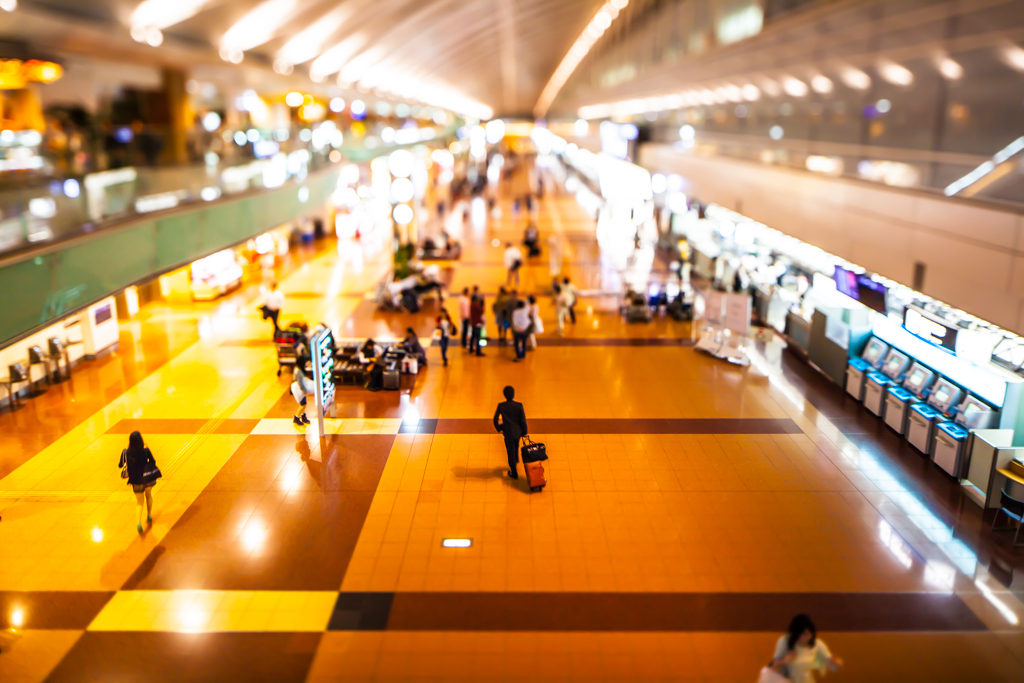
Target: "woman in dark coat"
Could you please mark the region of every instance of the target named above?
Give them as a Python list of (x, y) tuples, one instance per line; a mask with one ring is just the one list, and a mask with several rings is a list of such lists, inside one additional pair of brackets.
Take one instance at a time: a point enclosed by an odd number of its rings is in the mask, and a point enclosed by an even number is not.
[(143, 531), (143, 502), (145, 505), (147, 514), (146, 521), (148, 525), (152, 525), (152, 513), (153, 503), (151, 490), (156, 482), (156, 478), (145, 478), (145, 473), (155, 470), (159, 472), (151, 451), (145, 446), (142, 436), (137, 430), (130, 434), (128, 447), (125, 451), (125, 458), (128, 475), (128, 483), (132, 488), (135, 494), (138, 508), (138, 520), (137, 529), (140, 535)]

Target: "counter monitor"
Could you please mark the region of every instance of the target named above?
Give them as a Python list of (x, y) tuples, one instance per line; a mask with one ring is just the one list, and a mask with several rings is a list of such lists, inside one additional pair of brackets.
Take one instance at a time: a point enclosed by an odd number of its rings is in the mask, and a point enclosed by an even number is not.
[(894, 349), (891, 349), (886, 359), (883, 369), (884, 374), (893, 379), (897, 379), (906, 368), (909, 363), (909, 359), (902, 353)]
[(888, 349), (887, 345), (876, 338), (872, 337), (868, 343), (861, 357), (873, 366), (877, 366), (878, 363)]
[(961, 390), (955, 385), (948, 380), (940, 377), (936, 382), (935, 388), (927, 403), (941, 413), (949, 413), (961, 398), (962, 394)]
[(994, 426), (997, 420), (997, 413), (989, 406), (973, 396), (967, 396), (960, 408), (959, 413), (955, 419), (956, 423), (968, 429), (984, 429)]
[(908, 384), (914, 388), (918, 388), (922, 383), (925, 377), (925, 372), (920, 369), (915, 369), (910, 375), (908, 379)]

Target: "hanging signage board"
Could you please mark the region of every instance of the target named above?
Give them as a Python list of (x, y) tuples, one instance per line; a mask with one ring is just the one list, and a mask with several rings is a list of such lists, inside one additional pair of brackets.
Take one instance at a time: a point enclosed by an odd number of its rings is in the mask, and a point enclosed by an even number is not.
[(903, 326), (908, 332), (929, 343), (951, 353), (956, 353), (958, 328), (946, 322), (939, 317), (915, 305), (910, 305), (905, 309)]

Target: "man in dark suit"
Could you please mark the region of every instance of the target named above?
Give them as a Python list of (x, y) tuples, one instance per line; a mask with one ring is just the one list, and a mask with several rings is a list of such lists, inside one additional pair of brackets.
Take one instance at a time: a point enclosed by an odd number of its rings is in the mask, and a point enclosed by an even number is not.
[(522, 404), (513, 400), (515, 394), (513, 386), (506, 386), (503, 390), (505, 401), (498, 404), (493, 420), (496, 430), (503, 434), (507, 453), (509, 468), (508, 476), (512, 479), (518, 479), (517, 468), (519, 458), (518, 449), (520, 439), (528, 434), (525, 412)]

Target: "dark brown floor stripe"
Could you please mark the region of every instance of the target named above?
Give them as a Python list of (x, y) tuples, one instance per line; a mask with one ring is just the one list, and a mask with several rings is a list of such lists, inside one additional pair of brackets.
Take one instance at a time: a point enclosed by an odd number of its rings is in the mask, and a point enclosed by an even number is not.
[(194, 634), (135, 632), (85, 632), (47, 679), (47, 683), (80, 683), (84, 681), (144, 681), (148, 683), (221, 683), (225, 681), (243, 681), (255, 683), (304, 683), (321, 638), (320, 633), (209, 633), (198, 637)]
[(820, 631), (985, 631), (986, 627), (958, 596), (951, 594), (910, 593), (594, 593), (394, 593), (386, 629), (417, 631), (579, 631), (784, 632), (792, 615), (803, 612), (812, 614)]
[[(114, 592), (92, 591), (34, 591), (28, 592), (0, 591), (0, 629), (16, 628), (43, 630), (78, 630), (86, 628), (113, 596)], [(15, 614), (21, 615), (20, 625), (11, 622)]]
[[(143, 419), (126, 419), (120, 421), (107, 430), (107, 434), (129, 434), (134, 431), (140, 431), (143, 435), (150, 434), (196, 434), (202, 431), (211, 420), (203, 418), (183, 418), (179, 419), (171, 418), (145, 418)], [(258, 423), (259, 419), (226, 419), (216, 423), (212, 432), (218, 434), (249, 434)]]
[[(721, 418), (665, 419), (551, 419), (527, 418), (531, 433), (540, 434), (798, 434), (802, 432), (792, 419), (758, 418), (736, 419)], [(438, 419), (434, 434), (492, 434), (494, 429), (492, 420), (480, 418), (452, 419)]]

